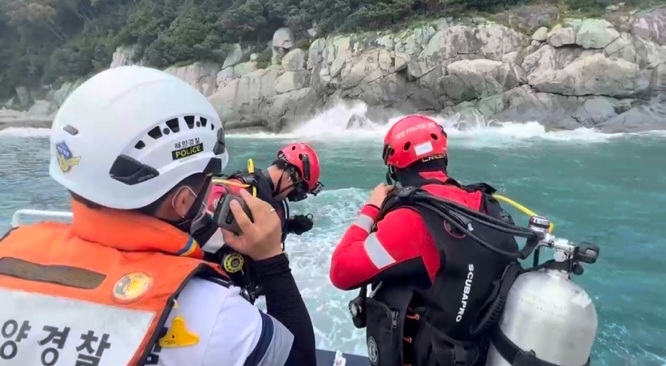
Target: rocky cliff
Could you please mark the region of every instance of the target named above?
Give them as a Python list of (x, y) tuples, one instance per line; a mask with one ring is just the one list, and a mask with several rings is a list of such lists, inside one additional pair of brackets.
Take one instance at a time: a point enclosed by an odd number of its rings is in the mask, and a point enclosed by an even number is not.
[[(434, 113), (464, 121), (483, 116), (486, 120), (509, 121), (539, 121), (551, 129), (570, 129), (592, 127), (608, 132), (666, 129), (666, 7), (645, 13), (596, 19), (560, 19), (555, 26), (538, 28), (533, 34), (525, 34), (504, 25), (483, 19), (441, 19), (397, 32), (377, 32), (313, 39), (307, 49), (294, 47), (298, 43), (286, 28), (277, 30), (272, 43), (273, 57), (270, 66), (262, 69), (255, 53), (244, 63), (244, 51), (241, 46), (221, 64), (197, 63), (183, 67), (172, 67), (167, 70), (194, 85), (214, 103), (228, 128), (260, 127), (272, 131), (285, 130), (311, 117), (319, 110), (339, 100), (361, 100), (368, 104), (375, 120), (411, 112)], [(68, 83), (56, 91), (50, 91), (32, 106), (32, 114), (51, 114), (77, 83)], [(117, 50), (112, 67), (130, 63), (131, 47)], [(23, 105), (31, 103), (29, 96), (17, 91)], [(557, 17), (557, 13), (541, 15), (534, 22), (544, 24), (544, 17)], [(518, 22), (532, 22), (528, 17), (519, 17)]]

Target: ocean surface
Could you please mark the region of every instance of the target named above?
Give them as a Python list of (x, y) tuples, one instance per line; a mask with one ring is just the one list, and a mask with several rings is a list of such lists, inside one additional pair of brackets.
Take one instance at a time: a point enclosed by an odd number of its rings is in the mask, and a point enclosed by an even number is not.
[[(617, 366), (666, 366), (666, 155), (666, 135), (654, 133), (604, 135), (588, 130), (546, 133), (539, 123), (518, 124), (506, 123), (499, 127), (490, 128), (481, 123), (470, 123), (465, 128), (443, 120), (450, 135), (450, 174), (463, 182), (486, 181), (509, 196), (552, 219), (556, 225), (555, 234), (576, 241), (591, 241), (601, 246), (600, 258), (596, 264), (586, 266), (584, 275), (574, 278), (594, 299), (599, 319), (598, 336), (593, 349), (592, 365)], [(347, 302), (356, 295), (336, 290), (328, 280), (329, 258), (337, 242), (374, 185), (383, 180), (384, 169), (381, 163), (381, 142), (386, 126), (371, 126), (361, 131), (345, 131), (343, 127), (352, 113), (363, 115), (366, 107), (360, 105), (350, 108), (337, 106), (286, 135), (239, 135), (228, 139), (231, 156), (229, 171), (245, 167), (246, 158), (254, 158), (257, 166), (264, 167), (272, 161), (279, 146), (295, 140), (308, 141), (316, 147), (322, 161), (325, 191), (316, 197), (292, 206), (292, 212), (313, 214), (317, 223), (313, 230), (301, 236), (291, 235), (286, 244), (297, 280), (315, 323), (318, 347), (366, 355), (363, 332), (353, 327), (347, 309)], [(13, 211), (22, 208), (67, 210), (68, 202), (65, 191), (48, 177), (48, 131), (33, 129), (8, 129), (0, 133), (0, 231), (7, 230)], [(518, 223), (526, 223), (526, 218), (512, 211)]]

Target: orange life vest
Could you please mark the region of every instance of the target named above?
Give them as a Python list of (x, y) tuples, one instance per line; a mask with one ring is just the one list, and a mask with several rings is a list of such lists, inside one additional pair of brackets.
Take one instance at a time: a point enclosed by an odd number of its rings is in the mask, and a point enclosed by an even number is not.
[(196, 276), (226, 279), (219, 267), (203, 261), (199, 245), (188, 235), (160, 220), (136, 213), (106, 209), (91, 209), (80, 203), (72, 201), (73, 224), (49, 222), (23, 226), (10, 232), (0, 244), (0, 365), (107, 365), (111, 366), (144, 364), (159, 336), (159, 331), (174, 306), (176, 297), (191, 277)]

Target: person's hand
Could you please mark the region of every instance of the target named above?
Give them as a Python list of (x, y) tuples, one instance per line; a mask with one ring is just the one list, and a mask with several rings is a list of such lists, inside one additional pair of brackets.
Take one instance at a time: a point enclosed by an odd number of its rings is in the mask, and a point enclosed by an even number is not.
[(245, 190), (241, 190), (240, 194), (251, 213), (254, 223), (246, 214), (236, 200), (230, 201), (230, 209), (241, 231), (239, 235), (221, 228), (225, 244), (237, 251), (250, 257), (255, 260), (262, 260), (282, 254), (281, 243), (281, 223), (280, 219), (271, 205), (253, 196)]
[(384, 183), (379, 183), (373, 190), (369, 198), (366, 202), (366, 204), (370, 204), (380, 208), (384, 200), (388, 194), (394, 187), (393, 185), (388, 185)]

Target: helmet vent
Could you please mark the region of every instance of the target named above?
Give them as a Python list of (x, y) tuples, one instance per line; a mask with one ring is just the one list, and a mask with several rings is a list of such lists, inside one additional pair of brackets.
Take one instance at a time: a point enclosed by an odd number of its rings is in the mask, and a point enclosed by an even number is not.
[(155, 128), (151, 129), (148, 133), (149, 136), (155, 140), (156, 140), (162, 137), (162, 133), (161, 128), (160, 126), (156, 126)]
[(178, 118), (174, 118), (166, 122), (167, 127), (174, 133), (178, 133), (180, 130), (180, 128)]
[(190, 115), (191, 116), (184, 116), (184, 119), (189, 129), (193, 129), (195, 126), (195, 117)]
[[(146, 133), (147, 135), (154, 140), (158, 140), (164, 136), (173, 133), (181, 132), (181, 122), (180, 118), (173, 118), (160, 125), (156, 126)], [(209, 122), (206, 118), (193, 115), (181, 116), (187, 126), (187, 130), (191, 130), (197, 128), (204, 128), (209, 127), (211, 131), (215, 131), (215, 124)], [(141, 150), (146, 147), (149, 140), (143, 139), (135, 143), (134, 149)], [(225, 150), (225, 145), (223, 139), (220, 148), (223, 153)]]
[(406, 142), (403, 147), (404, 151), (408, 151), (410, 149), (411, 145), (411, 143), (410, 142)]

